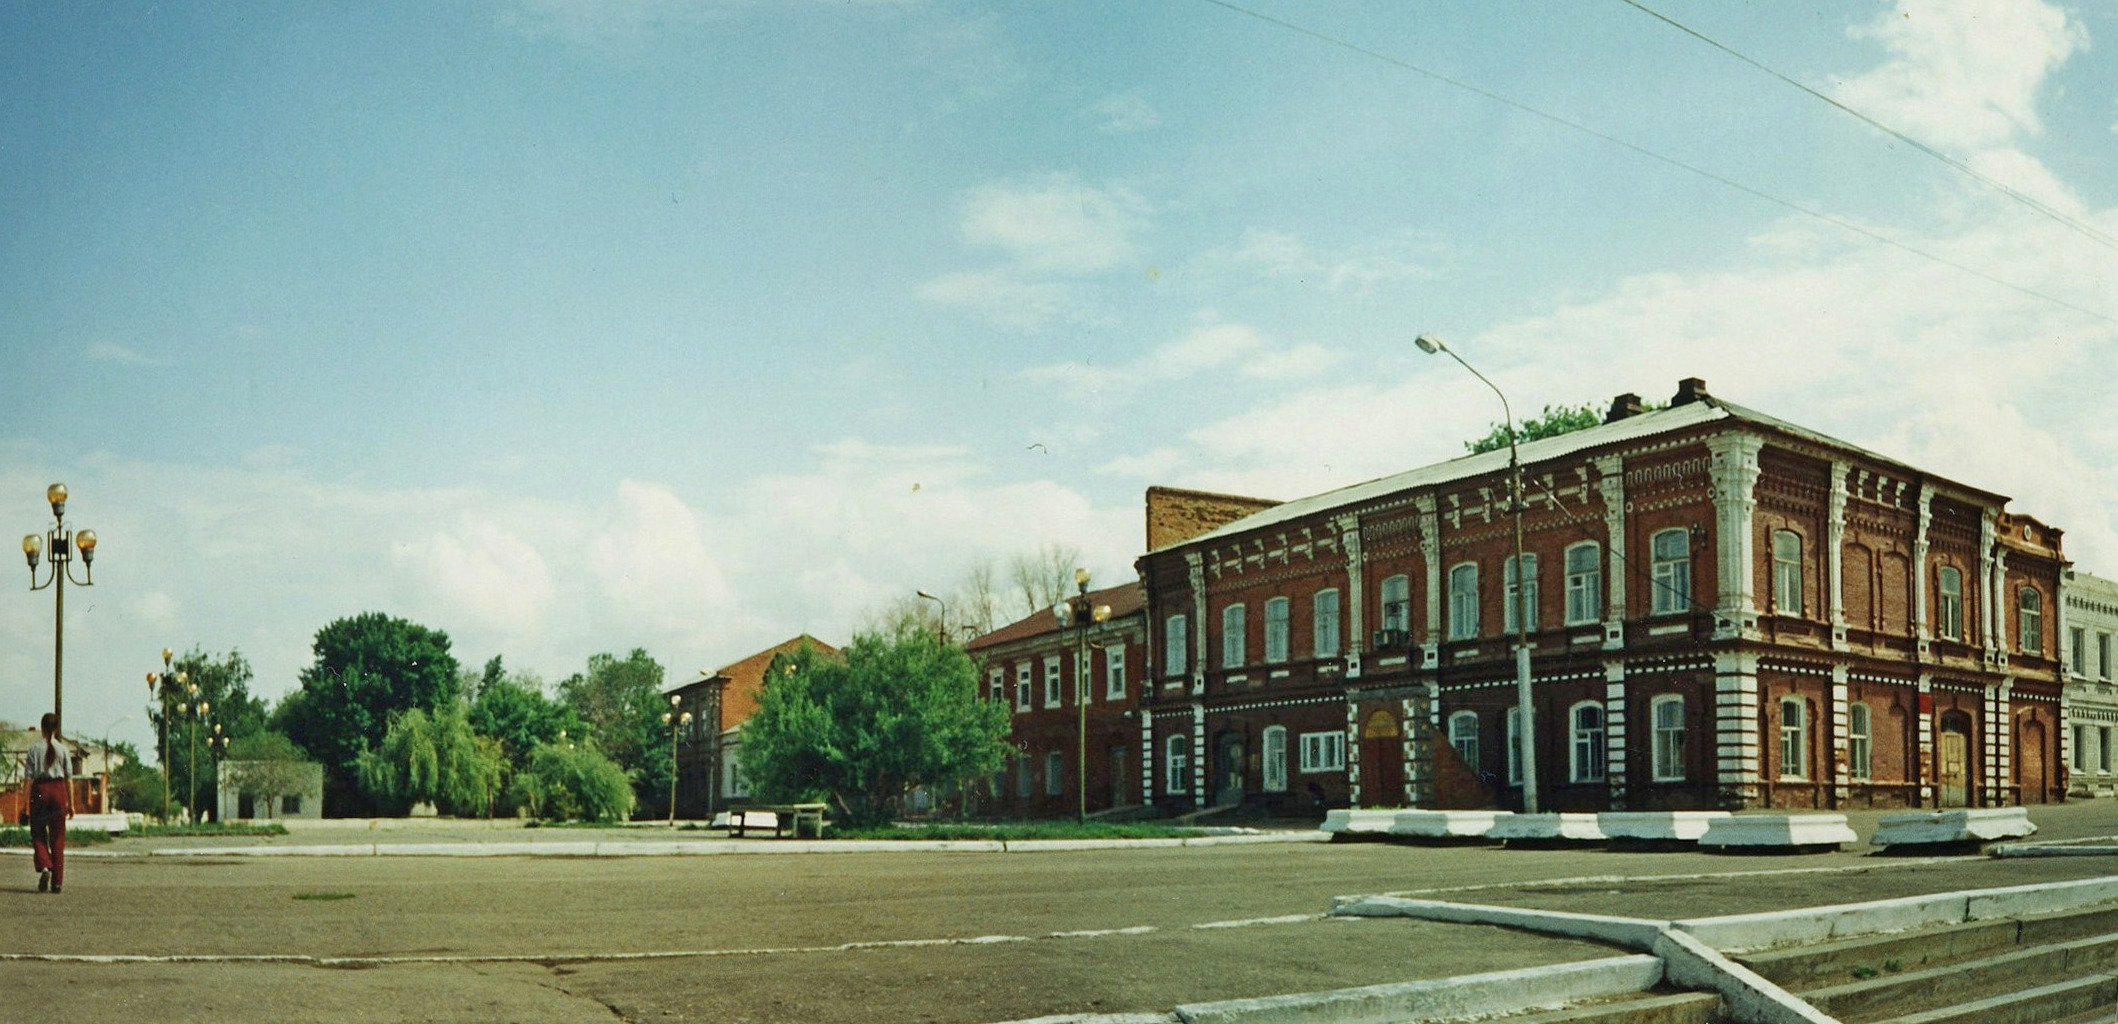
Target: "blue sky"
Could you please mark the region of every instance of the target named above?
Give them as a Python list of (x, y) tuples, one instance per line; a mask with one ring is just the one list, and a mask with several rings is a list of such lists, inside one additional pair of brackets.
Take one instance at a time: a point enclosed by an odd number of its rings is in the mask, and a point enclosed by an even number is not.
[[(13, 385), (0, 413), (0, 525), (41, 530), (46, 482), (73, 487), (70, 519), (104, 538), (97, 586), (69, 602), (69, 727), (144, 738), (140, 679), (162, 646), (244, 651), (268, 697), (293, 686), (315, 629), (337, 616), (383, 609), (449, 631), (466, 664), (491, 656), (556, 679), (597, 651), (645, 646), (676, 674), (727, 662), (802, 630), (839, 640), (881, 603), (1049, 541), (1079, 547), (1101, 581), (1124, 577), (1141, 541), (1140, 493), (1156, 482), (1289, 498), (1450, 456), (1498, 415), (1488, 391), (1408, 344), (1422, 330), (1445, 335), (1527, 410), (1635, 391), (1660, 399), (1693, 374), (1724, 396), (2015, 497), (2015, 508), (2062, 526), (2082, 568), (2118, 575), (2118, 433), (2104, 414), (2118, 323), (2118, 252), (1621, 3), (1250, 3), (1252, 10), (1466, 83), (2050, 297), (2029, 296), (1395, 65), (1203, 0), (1037, 4), (489, 0), (451, 4), (0, 5), (0, 347)], [(2106, 6), (2018, 1), (1726, 5), (1667, 0), (1649, 5), (2107, 234), (2118, 234), (2118, 17)], [(29, 722), (48, 704), (51, 602), (20, 578), (0, 594), (0, 718)]]

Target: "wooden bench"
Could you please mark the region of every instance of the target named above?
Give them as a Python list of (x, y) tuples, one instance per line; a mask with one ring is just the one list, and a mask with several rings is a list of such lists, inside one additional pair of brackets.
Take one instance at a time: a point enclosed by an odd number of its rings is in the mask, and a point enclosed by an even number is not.
[(752, 830), (771, 829), (774, 838), (799, 837), (804, 834), (804, 824), (811, 826), (813, 835), (821, 837), (826, 818), (827, 805), (822, 803), (804, 803), (785, 805), (758, 805), (730, 808), (725, 814), (725, 820), (716, 822), (716, 826), (726, 829), (730, 837), (746, 838)]

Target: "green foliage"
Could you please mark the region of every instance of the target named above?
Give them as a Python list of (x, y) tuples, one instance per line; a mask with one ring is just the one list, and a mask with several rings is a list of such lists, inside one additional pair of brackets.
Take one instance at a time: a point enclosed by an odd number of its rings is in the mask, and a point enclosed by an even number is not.
[(635, 648), (623, 660), (604, 652), (589, 657), (586, 672), (573, 675), (559, 685), (560, 698), (583, 723), (594, 746), (629, 774), (634, 783), (639, 803), (657, 799), (668, 790), (671, 768), (671, 733), (660, 717), (670, 710), (663, 693), (664, 669), (642, 649)]
[(380, 747), (357, 756), (358, 777), (365, 792), (380, 806), (398, 811), (418, 802), (432, 802), (442, 812), (464, 817), (488, 816), (504, 782), (505, 760), (497, 742), (472, 731), (464, 705), (456, 703), (429, 713), (416, 707), (395, 717)]
[[(170, 766), (171, 807), (186, 806), (195, 777), (198, 807), (217, 807), (216, 764), (220, 759), (207, 745), (216, 723), (230, 740), (262, 729), (267, 718), (266, 702), (250, 693), (254, 672), (239, 650), (216, 656), (196, 648), (173, 661), (173, 666), (197, 692), (179, 692), (173, 687), (155, 689), (146, 712), (159, 744), (166, 723), (167, 749), (161, 752), (157, 762)], [(159, 781), (153, 789), (151, 805), (136, 808), (143, 812), (161, 813), (163, 808)], [(178, 709), (194, 707), (203, 702), (210, 710), (202, 717)]]
[[(105, 844), (112, 841), (112, 834), (102, 829), (78, 829), (68, 828), (65, 833), (68, 847)], [(27, 848), (33, 846), (29, 828), (14, 826), (0, 827), (0, 848)]]
[(283, 734), (270, 730), (261, 730), (233, 739), (223, 760), (231, 763), (229, 779), (236, 790), (262, 796), (276, 797), (303, 793), (308, 788), (312, 763), (301, 749)]
[(531, 754), (539, 745), (558, 741), (562, 732), (573, 737), (589, 736), (589, 728), (569, 706), (546, 696), (541, 683), (532, 675), (501, 676), (497, 656), (488, 665), (469, 707), (469, 723), (479, 734), (497, 739), (513, 770), (520, 771), (527, 767)]
[(113, 771), (111, 782), (113, 804), (120, 811), (159, 814), (163, 811), (163, 779), (160, 770), (133, 760), (129, 760)]
[(1201, 829), (1154, 824), (1054, 821), (989, 825), (976, 824), (892, 825), (848, 829), (830, 828), (833, 838), (900, 840), (1002, 840), (1007, 841), (1053, 839), (1137, 839), (1194, 837), (1205, 834)]
[(377, 612), (332, 621), (317, 633), (312, 646), (314, 662), (300, 673), (300, 688), (287, 694), (275, 711), (271, 723), (326, 766), (327, 788), (341, 799), (354, 795), (349, 787), (356, 777), (358, 756), (386, 733), (393, 715), (415, 709), (430, 710), (453, 703), (459, 692), (458, 666), (445, 633)]
[(519, 802), (534, 816), (550, 819), (601, 822), (621, 821), (629, 817), (636, 801), (627, 772), (588, 744), (546, 744), (533, 749), (526, 770), (516, 776), (514, 788)]
[(776, 658), (767, 673), (757, 712), (741, 726), (741, 768), (758, 798), (767, 802), (830, 801), (842, 825), (853, 829), (887, 821), (903, 793), (918, 785), (944, 785), (998, 771), (1005, 759), (1009, 711), (1000, 703), (977, 700), (976, 670), (960, 649), (943, 644), (925, 630), (908, 629), (885, 635), (862, 634), (837, 658), (824, 657), (808, 646)]
[[(1602, 422), (1602, 416), (1594, 405), (1585, 404), (1577, 406), (1545, 406), (1541, 414), (1520, 422), (1516, 438), (1518, 444), (1556, 436), (1598, 425)], [(1465, 448), (1471, 455), (1506, 448), (1509, 443), (1509, 430), (1507, 424), (1493, 424), (1489, 433), (1482, 438), (1465, 442)]]
[(252, 823), (225, 823), (216, 821), (185, 824), (147, 824), (120, 834), (123, 838), (256, 836), (283, 836), (288, 834), (286, 828), (278, 822)]

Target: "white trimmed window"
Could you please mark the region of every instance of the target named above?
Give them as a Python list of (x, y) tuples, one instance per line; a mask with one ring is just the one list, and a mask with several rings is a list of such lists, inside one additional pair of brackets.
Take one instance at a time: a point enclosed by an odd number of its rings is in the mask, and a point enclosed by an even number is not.
[(1290, 600), (1285, 597), (1274, 597), (1266, 601), (1264, 608), (1264, 627), (1265, 661), (1269, 663), (1281, 663), (1288, 660), (1290, 644)]
[(1480, 771), (1479, 721), (1476, 712), (1466, 710), (1453, 713), (1448, 720), (1448, 740), (1464, 764), (1474, 773)]
[(994, 667), (989, 670), (989, 700), (996, 703), (1002, 703), (1006, 701), (1005, 685), (1006, 677), (1004, 668)]
[(1060, 796), (1064, 794), (1064, 782), (1065, 772), (1063, 754), (1058, 751), (1048, 751), (1045, 760), (1045, 796)]
[(1523, 768), (1521, 760), (1521, 742), (1520, 705), (1509, 707), (1506, 715), (1505, 736), (1505, 753), (1507, 781), (1509, 785), (1521, 785), (1523, 781)]
[(1327, 731), (1300, 734), (1300, 772), (1305, 773), (1315, 773), (1344, 770), (1345, 762), (1346, 733), (1339, 731)]
[(1266, 792), (1285, 792), (1288, 787), (1287, 764), (1287, 730), (1284, 726), (1274, 725), (1265, 728), (1262, 733), (1262, 783)]
[(1222, 654), (1221, 667), (1225, 669), (1241, 668), (1244, 664), (1247, 639), (1246, 609), (1242, 603), (1225, 606), (1222, 615)]
[(1863, 703), (1853, 703), (1848, 708), (1848, 733), (1849, 773), (1854, 781), (1869, 781), (1872, 776), (1872, 741), (1870, 708)]
[(1586, 701), (1575, 704), (1569, 711), (1571, 737), (1570, 750), (1570, 782), (1596, 782), (1605, 779), (1605, 737), (1604, 708), (1600, 703)]
[(1449, 640), (1474, 639), (1479, 633), (1478, 568), (1476, 563), (1466, 562), (1453, 567), (1449, 574)]
[(1653, 699), (1649, 707), (1652, 732), (1651, 771), (1652, 779), (1659, 782), (1680, 781), (1686, 777), (1685, 758), (1685, 699), (1679, 695), (1662, 695)]
[(1165, 770), (1165, 793), (1173, 795), (1186, 794), (1190, 789), (1190, 737), (1182, 733), (1169, 736), (1165, 742), (1164, 766)]
[(2086, 747), (2087, 731), (2085, 726), (2076, 724), (2072, 728), (2072, 768), (2077, 771), (2085, 770), (2087, 765), (2087, 751)]
[(1600, 546), (1594, 542), (1585, 542), (1568, 547), (1564, 553), (1565, 583), (1566, 623), (1570, 625), (1596, 622), (1602, 614), (1602, 582)]
[(1122, 699), (1125, 695), (1126, 685), (1126, 645), (1121, 642), (1104, 647), (1105, 666), (1106, 700)]
[(1787, 697), (1780, 700), (1780, 778), (1798, 780), (1808, 778), (1808, 755), (1807, 704), (1801, 698)]
[(1691, 595), (1691, 574), (1687, 530), (1678, 528), (1657, 532), (1651, 540), (1652, 614), (1666, 614), (1683, 612), (1689, 610)]
[(2112, 729), (2106, 726), (2098, 728), (2098, 754), (2097, 765), (2100, 772), (2110, 772), (2112, 767), (2112, 756), (2111, 751)]
[(2033, 654), (2042, 652), (2042, 595), (2032, 587), (2022, 587), (2018, 592), (2018, 647), (2021, 652)]
[[(1504, 631), (1512, 633), (1517, 630), (1517, 611), (1519, 607), (1525, 611), (1525, 629), (1532, 631), (1538, 629), (1540, 596), (1538, 555), (1526, 553), (1520, 556), (1520, 570), (1517, 558), (1512, 556), (1504, 560), (1504, 578), (1505, 586)], [(1522, 589), (1520, 603), (1517, 598), (1518, 582)]]
[(2078, 676), (2087, 676), (2086, 655), (2087, 642), (2085, 629), (2081, 627), (2072, 627), (2069, 631), (2070, 648), (2069, 653), (2071, 671)]
[(1961, 641), (1964, 636), (1963, 591), (1961, 571), (1953, 566), (1941, 566), (1938, 571), (1938, 625), (1941, 636), (1947, 639)]
[(1174, 614), (1165, 619), (1165, 644), (1164, 673), (1171, 676), (1181, 676), (1187, 673), (1188, 659), (1188, 620), (1186, 615)]
[(1381, 629), (1391, 631), (1409, 631), (1409, 577), (1405, 575), (1394, 575), (1383, 580), (1380, 591), (1382, 612)]
[(2111, 633), (2098, 632), (2096, 640), (2098, 674), (2099, 678), (2106, 680), (2111, 679)]
[(1018, 711), (1027, 711), (1032, 707), (1031, 676), (1032, 670), (1029, 662), (1017, 663), (1016, 670), (1016, 699), (1015, 706)]
[(1772, 533), (1773, 581), (1773, 599), (1775, 612), (1782, 615), (1800, 616), (1804, 613), (1803, 582), (1802, 537), (1790, 530), (1779, 530)]
[(1313, 600), (1313, 620), (1312, 624), (1314, 657), (1320, 659), (1337, 657), (1340, 652), (1340, 592), (1334, 588), (1318, 591)]
[(1058, 656), (1044, 658), (1042, 705), (1047, 708), (1059, 707), (1061, 703), (1061, 661)]

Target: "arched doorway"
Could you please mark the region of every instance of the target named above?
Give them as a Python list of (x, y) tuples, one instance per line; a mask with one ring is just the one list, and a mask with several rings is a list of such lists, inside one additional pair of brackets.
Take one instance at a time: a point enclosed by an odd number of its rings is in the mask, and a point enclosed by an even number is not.
[(1941, 807), (1966, 807), (1970, 805), (1971, 780), (1971, 720), (1968, 714), (1958, 709), (1941, 714), (1937, 734), (1936, 771), (1937, 801)]
[(1372, 807), (1395, 807), (1404, 804), (1404, 775), (1399, 723), (1388, 710), (1375, 710), (1364, 721), (1361, 732), (1362, 795), (1364, 805)]
[(2043, 722), (2026, 716), (2020, 722), (2016, 736), (2015, 764), (2019, 803), (2046, 803), (2050, 777), (2047, 732)]
[(1245, 795), (1244, 776), (1244, 764), (1246, 745), (1244, 735), (1236, 732), (1223, 732), (1215, 737), (1212, 782), (1212, 805), (1222, 806), (1240, 803)]

